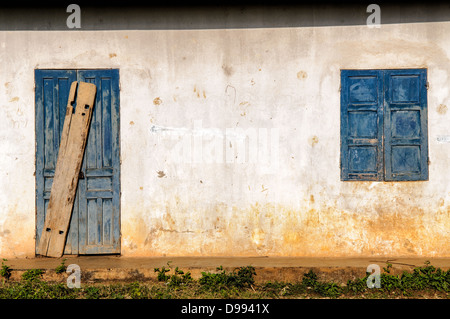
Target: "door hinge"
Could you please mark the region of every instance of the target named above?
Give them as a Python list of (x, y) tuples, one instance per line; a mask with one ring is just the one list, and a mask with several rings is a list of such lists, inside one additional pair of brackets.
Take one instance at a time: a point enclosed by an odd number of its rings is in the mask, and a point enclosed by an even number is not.
[(429, 83), (427, 80), (425, 87), (426, 86), (427, 91), (429, 88)]

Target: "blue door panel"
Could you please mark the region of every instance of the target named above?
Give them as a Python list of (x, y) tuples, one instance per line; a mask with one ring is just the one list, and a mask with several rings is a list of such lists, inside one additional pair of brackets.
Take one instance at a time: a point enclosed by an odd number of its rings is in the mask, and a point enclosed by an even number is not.
[(83, 210), (80, 210), (80, 218), (84, 226), (80, 228), (80, 253), (90, 254), (119, 252), (120, 246), (120, 178), (119, 129), (119, 77), (118, 70), (82, 70), (78, 71), (80, 81), (94, 83), (97, 87), (96, 102), (91, 122), (90, 130), (87, 142), (83, 166), (85, 177), (82, 186), (85, 191), (83, 201)]
[[(36, 111), (36, 180), (36, 249), (37, 249), (43, 227), (50, 195), (52, 183), (54, 176), (60, 141), (64, 120), (69, 92), (71, 83), (76, 80), (77, 76), (75, 71), (69, 70), (35, 70), (35, 79), (36, 91), (35, 95)], [(77, 221), (78, 211), (78, 191), (74, 201), (73, 218), (70, 224), (65, 249), (65, 254), (78, 254), (78, 233), (77, 229), (78, 225)]]
[(118, 70), (35, 70), (36, 92), (36, 201), (37, 205), (36, 226), (36, 248), (38, 244), (43, 226), (52, 184), (70, 86), (73, 81), (82, 81), (95, 83), (97, 87), (97, 93), (92, 120), (82, 166), (84, 178), (79, 180), (73, 211), (64, 254), (89, 254), (120, 253), (120, 169), (119, 134), (119, 75)]

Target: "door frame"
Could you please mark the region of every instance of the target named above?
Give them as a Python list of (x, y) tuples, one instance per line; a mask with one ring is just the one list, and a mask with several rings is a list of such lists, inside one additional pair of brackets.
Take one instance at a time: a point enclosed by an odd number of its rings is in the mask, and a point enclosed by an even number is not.
[[(67, 255), (121, 255), (121, 191), (121, 150), (120, 109), (120, 68), (34, 68), (34, 75), (35, 112), (35, 202), (35, 254), (38, 254), (37, 248), (40, 235), (37, 223), (44, 222), (45, 218), (41, 217), (42, 221), (38, 220), (38, 214), (39, 206), (43, 204), (39, 202), (39, 190), (45, 192), (44, 162), (40, 163), (42, 167), (41, 171), (38, 171), (38, 161), (44, 160), (37, 157), (45, 152), (45, 144), (41, 146), (42, 150), (38, 155), (40, 141), (44, 132), (39, 132), (43, 126), (45, 132), (45, 123), (43, 119), (39, 119), (39, 112), (44, 112), (45, 107), (43, 102), (39, 105), (38, 101), (37, 86), (38, 72), (47, 71), (63, 72), (70, 71), (75, 72), (75, 80), (79, 82), (81, 80), (79, 76), (79, 71), (105, 71), (109, 70), (113, 71), (112, 76), (117, 75), (117, 104), (115, 110), (117, 130), (116, 135), (112, 134), (112, 140), (117, 139), (117, 149), (112, 148), (112, 152), (118, 152), (117, 157), (117, 172), (114, 172), (118, 181), (115, 189), (113, 188), (117, 193), (117, 200), (118, 234), (116, 239), (117, 243), (117, 251), (112, 252), (96, 253), (88, 252), (84, 253), (80, 253), (80, 243), (78, 223), (81, 215), (78, 215), (77, 228), (77, 248), (74, 253), (63, 253)], [(84, 153), (83, 158), (82, 168), (86, 165), (84, 159), (85, 155)], [(67, 100), (64, 101), (64, 111), (66, 107)], [(59, 113), (61, 110), (62, 105), (58, 105)], [(79, 194), (78, 185), (77, 190), (77, 196), (79, 199)], [(79, 201), (78, 198), (75, 205), (78, 205)], [(38, 183), (43, 183), (39, 188)], [(74, 210), (79, 208), (74, 205)], [(43, 193), (40, 196), (44, 198)], [(60, 119), (62, 115), (58, 115)], [(46, 76), (42, 75), (43, 79)], [(57, 141), (60, 142), (60, 137)], [(70, 239), (68, 235), (67, 240)], [(114, 171), (114, 163), (113, 168)]]

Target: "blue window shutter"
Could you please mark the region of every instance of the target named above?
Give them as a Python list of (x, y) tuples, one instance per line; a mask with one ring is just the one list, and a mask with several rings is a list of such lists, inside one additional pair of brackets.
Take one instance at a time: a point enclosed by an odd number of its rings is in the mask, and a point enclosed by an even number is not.
[(426, 69), (415, 69), (413, 70), (385, 70), (385, 106), (384, 123), (385, 147), (384, 151), (385, 155), (385, 181), (407, 181), (428, 180), (428, 147), (427, 124), (427, 87), (426, 89), (427, 78)]
[(341, 70), (341, 180), (369, 180), (378, 181), (383, 180), (383, 153), (382, 149), (383, 137), (383, 74), (381, 70)]

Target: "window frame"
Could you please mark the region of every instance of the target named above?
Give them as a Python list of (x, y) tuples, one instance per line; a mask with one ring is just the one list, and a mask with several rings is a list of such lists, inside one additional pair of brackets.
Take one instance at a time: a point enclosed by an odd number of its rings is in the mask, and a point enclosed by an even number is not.
[[(428, 108), (427, 93), (428, 85), (426, 68), (415, 69), (340, 69), (341, 84), (340, 95), (340, 152), (340, 161), (341, 181), (427, 181), (429, 177), (428, 158)], [(420, 137), (405, 139), (405, 144), (399, 143), (399, 138), (392, 139), (392, 134), (394, 127), (391, 123), (392, 112), (400, 111), (419, 113), (420, 118), (418, 122)], [(351, 112), (376, 112), (376, 138), (356, 138), (351, 135), (349, 125)], [(417, 100), (405, 103), (400, 108), (392, 102), (392, 93), (395, 89), (391, 82), (393, 77), (404, 79), (418, 77)], [(350, 99), (350, 84), (352, 78), (364, 81), (374, 78), (376, 82), (371, 86), (377, 97), (376, 101), (371, 101), (355, 106)], [(392, 167), (393, 158), (399, 158), (398, 153), (393, 154), (393, 146), (399, 148), (404, 145), (403, 152), (409, 147), (413, 150), (418, 149), (416, 156), (412, 156), (414, 163), (418, 165), (418, 169), (415, 173), (407, 171), (403, 173), (393, 172)], [(373, 166), (374, 157), (376, 160), (376, 168), (366, 172), (362, 171), (356, 172), (351, 170), (349, 162), (352, 158), (350, 152), (351, 148), (362, 150), (367, 144), (367, 149), (376, 150), (376, 155), (369, 156), (367, 166)], [(393, 140), (399, 144), (393, 144)], [(413, 90), (409, 92), (417, 92)]]

